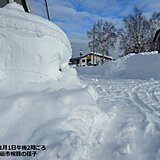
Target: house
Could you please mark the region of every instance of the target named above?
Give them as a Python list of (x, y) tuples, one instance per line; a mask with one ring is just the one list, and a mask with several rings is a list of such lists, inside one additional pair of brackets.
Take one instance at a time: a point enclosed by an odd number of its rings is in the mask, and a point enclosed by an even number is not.
[(158, 30), (157, 31), (155, 35), (153, 40), (154, 46), (154, 47), (158, 52), (159, 54), (160, 52), (160, 29)]
[(0, 8), (4, 7), (5, 5), (9, 3), (16, 2), (19, 4), (21, 4), (26, 12), (29, 12), (28, 6), (27, 5), (26, 0), (0, 0)]
[(95, 66), (101, 64), (102, 64), (107, 61), (113, 60), (114, 59), (110, 56), (104, 55), (97, 53), (95, 53), (91, 52), (91, 53), (84, 55), (81, 56), (76, 58), (71, 58), (69, 63), (70, 65), (83, 66)]

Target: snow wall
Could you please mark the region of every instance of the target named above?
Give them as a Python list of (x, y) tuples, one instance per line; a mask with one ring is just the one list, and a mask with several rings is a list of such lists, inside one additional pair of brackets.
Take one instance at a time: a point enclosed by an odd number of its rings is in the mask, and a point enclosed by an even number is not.
[(68, 62), (72, 52), (70, 43), (67, 37), (63, 31), (59, 27), (53, 23), (40, 17), (26, 13), (21, 6), (16, 3), (12, 3), (0, 9), (0, 45), (0, 79), (7, 79), (23, 81), (32, 82), (38, 82), (45, 81), (51, 79), (55, 79), (60, 78), (61, 74), (60, 70), (63, 70), (68, 67)]
[(78, 67), (76, 68), (78, 72), (78, 73), (83, 74), (98, 76), (102, 76), (108, 79), (118, 79), (116, 78), (125, 79), (148, 79), (152, 78), (156, 79), (160, 79), (160, 70), (159, 72), (160, 64), (160, 54), (159, 54), (156, 52), (147, 52), (149, 53), (131, 54), (126, 56), (118, 59), (114, 61), (108, 62), (100, 66), (94, 67)]

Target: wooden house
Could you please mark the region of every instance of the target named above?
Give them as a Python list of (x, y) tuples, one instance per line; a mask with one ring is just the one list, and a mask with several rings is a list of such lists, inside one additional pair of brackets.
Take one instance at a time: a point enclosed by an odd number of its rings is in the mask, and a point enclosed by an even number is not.
[(91, 52), (91, 53), (84, 55), (81, 56), (76, 58), (72, 58), (70, 59), (70, 63), (71, 65), (82, 66), (95, 66), (100, 64), (104, 64), (103, 63), (114, 59), (110, 56), (104, 55), (97, 53), (95, 53)]
[(154, 47), (158, 52), (159, 54), (160, 52), (160, 29), (158, 30), (157, 31), (155, 35), (153, 40), (154, 46)]

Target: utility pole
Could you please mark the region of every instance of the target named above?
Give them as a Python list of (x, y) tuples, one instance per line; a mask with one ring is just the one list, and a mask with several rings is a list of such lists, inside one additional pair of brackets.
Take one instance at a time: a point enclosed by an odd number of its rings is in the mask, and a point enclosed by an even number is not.
[(95, 25), (93, 28), (93, 49), (92, 47), (93, 51), (93, 67), (95, 64), (95, 31), (96, 33), (95, 29)]
[(49, 11), (47, 0), (45, 0), (45, 4), (47, 13), (48, 20), (50, 20), (50, 16)]
[(26, 2), (26, 0), (21, 0), (21, 3), (25, 11), (29, 13), (29, 8)]

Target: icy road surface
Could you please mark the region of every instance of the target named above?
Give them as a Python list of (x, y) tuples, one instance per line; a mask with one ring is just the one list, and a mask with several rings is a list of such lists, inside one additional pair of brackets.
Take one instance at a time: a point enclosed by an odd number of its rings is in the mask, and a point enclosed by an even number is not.
[(148, 80), (108, 80), (104, 79), (88, 78), (84, 76), (80, 78), (87, 83), (93, 85), (99, 95), (98, 104), (101, 109), (107, 114), (108, 120), (104, 125), (102, 130), (97, 137), (98, 144), (94, 144), (90, 147), (89, 154), (89, 159), (96, 160), (160, 160), (160, 81), (156, 81), (152, 79), (147, 81)]

